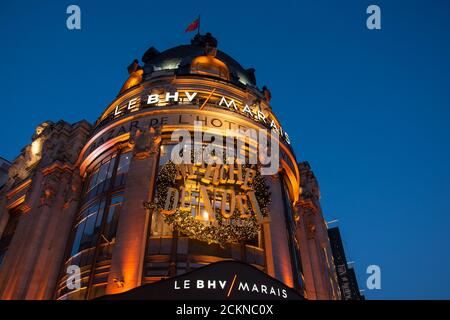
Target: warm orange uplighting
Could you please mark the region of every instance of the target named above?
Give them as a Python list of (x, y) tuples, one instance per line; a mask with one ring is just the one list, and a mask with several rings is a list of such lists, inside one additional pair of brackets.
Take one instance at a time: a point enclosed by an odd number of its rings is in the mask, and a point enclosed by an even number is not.
[(229, 71), (227, 66), (223, 62), (218, 59), (211, 56), (200, 56), (192, 60), (191, 67), (191, 72), (201, 74), (217, 76), (225, 79), (229, 81)]
[(41, 152), (42, 148), (42, 143), (41, 139), (37, 139), (33, 141), (31, 145), (31, 151), (34, 156), (38, 155)]
[(203, 220), (208, 221), (209, 219), (209, 215), (207, 211), (205, 210), (203, 210), (202, 215)]
[(143, 74), (143, 72), (142, 68), (131, 73), (128, 79), (123, 86), (120, 91), (120, 93), (124, 92), (124, 91), (141, 83)]

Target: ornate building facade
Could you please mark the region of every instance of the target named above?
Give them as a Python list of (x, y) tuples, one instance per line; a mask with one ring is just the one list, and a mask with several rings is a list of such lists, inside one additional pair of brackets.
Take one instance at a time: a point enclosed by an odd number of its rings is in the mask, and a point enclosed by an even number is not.
[(6, 160), (0, 157), (0, 188), (5, 184), (8, 178), (8, 174), (9, 168), (11, 164)]
[[(270, 105), (270, 91), (265, 87), (258, 89), (253, 69), (244, 69), (237, 61), (217, 49), (217, 41), (209, 34), (195, 36), (190, 45), (183, 45), (160, 52), (152, 47), (142, 56), (142, 66), (137, 59), (128, 68), (129, 76), (118, 95), (93, 125), (84, 120), (73, 124), (47, 121), (37, 127), (31, 142), (11, 164), (6, 183), (0, 190), (0, 299), (90, 299), (108, 294), (121, 293), (145, 284), (182, 274), (205, 265), (225, 260), (236, 259), (252, 265), (296, 290), (308, 299), (339, 299), (340, 295), (325, 222), (320, 209), (318, 184), (308, 164), (297, 162), (288, 135), (281, 126)], [(226, 130), (263, 130), (267, 139), (278, 144), (279, 168), (272, 175), (258, 175), (256, 170), (242, 163), (235, 163), (218, 166), (202, 163), (186, 166), (173, 164), (171, 157), (177, 144), (173, 137), (177, 130), (195, 134), (200, 126), (200, 132), (208, 131), (226, 136)], [(82, 284), (75, 289), (68, 287), (69, 270), (72, 265), (78, 267)], [(250, 137), (241, 144), (244, 161), (254, 155), (255, 139)], [(224, 144), (210, 139), (219, 148), (224, 148)], [(205, 147), (202, 141), (195, 142), (202, 151)], [(242, 142), (239, 137), (231, 142), (236, 145)]]

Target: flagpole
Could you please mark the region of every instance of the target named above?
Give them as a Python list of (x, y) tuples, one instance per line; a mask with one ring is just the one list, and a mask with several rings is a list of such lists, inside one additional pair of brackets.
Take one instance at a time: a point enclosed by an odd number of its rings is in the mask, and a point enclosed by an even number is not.
[(200, 24), (201, 20), (200, 17), (200, 13), (198, 17), (199, 24), (198, 25), (198, 30), (197, 28), (198, 32), (197, 34), (200, 35)]

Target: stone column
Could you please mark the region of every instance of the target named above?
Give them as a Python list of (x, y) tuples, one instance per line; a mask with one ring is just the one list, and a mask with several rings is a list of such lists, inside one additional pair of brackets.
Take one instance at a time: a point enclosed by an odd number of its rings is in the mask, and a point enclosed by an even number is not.
[(317, 299), (321, 300), (326, 299), (331, 299), (331, 296), (329, 292), (329, 282), (327, 278), (328, 272), (326, 263), (323, 258), (322, 248), (321, 229), (324, 222), (319, 215), (315, 206), (309, 201), (303, 201), (303, 205), (301, 219), (301, 226), (298, 233), (302, 238), (302, 248), (305, 252), (302, 252), (302, 260), (307, 294), (309, 299)]
[(2, 299), (19, 299), (23, 296), (24, 290), (23, 271), (27, 269), (28, 265), (27, 254), (32, 242), (30, 238), (33, 234), (39, 217), (39, 210), (37, 203), (39, 197), (42, 192), (43, 176), (42, 172), (37, 172), (33, 177), (33, 184), (31, 189), (27, 192), (25, 205), (28, 209), (20, 218), (15, 233), (17, 235), (25, 235), (21, 237), (14, 236), (12, 240), (2, 266), (2, 272), (0, 275), (0, 294)]
[(296, 226), (296, 234), (297, 240), (299, 244), (302, 264), (302, 270), (304, 278), (304, 282), (306, 291), (306, 298), (311, 299), (317, 299), (316, 294), (316, 288), (311, 263), (311, 258), (309, 250), (305, 218), (303, 214), (303, 210), (301, 206), (297, 204), (295, 207), (296, 214), (298, 215), (299, 219)]
[(271, 236), (270, 227), (270, 222), (266, 222), (262, 224), (262, 226), (264, 237), (264, 242), (265, 256), (267, 272), (270, 276), (275, 277), (276, 277), (275, 273), (275, 269), (273, 257), (273, 252)]
[(75, 215), (77, 213), (79, 200), (81, 189), (81, 178), (77, 169), (73, 174), (69, 173), (65, 173), (61, 179), (65, 186), (63, 190), (64, 198), (62, 207), (54, 208), (50, 211), (51, 218), (48, 225), (47, 231), (42, 242), (42, 248), (36, 262), (36, 267), (32, 275), (26, 295), (26, 299), (52, 299), (58, 278), (60, 269), (63, 262), (66, 247)]
[(154, 179), (156, 174), (160, 140), (159, 136), (152, 127), (149, 131), (136, 130), (129, 142), (134, 145), (133, 156), (127, 176), (123, 207), (121, 211), (116, 238), (116, 242), (113, 252), (111, 264), (111, 270), (108, 277), (108, 284), (106, 290), (106, 294), (113, 294), (127, 291), (140, 285), (142, 280), (142, 275), (146, 244), (147, 230), (149, 219), (147, 212), (143, 205), (144, 201), (148, 201), (152, 193)]
[(322, 258), (322, 254), (320, 244), (316, 236), (316, 231), (310, 229), (315, 225), (312, 221), (315, 219), (312, 217), (307, 217), (306, 219), (307, 223), (306, 227), (308, 231), (306, 232), (313, 234), (312, 238), (308, 239), (308, 249), (310, 256), (311, 265), (313, 277), (315, 285), (315, 293), (316, 299), (322, 300), (329, 299), (328, 292), (328, 283), (325, 282), (326, 266)]
[[(331, 252), (327, 230), (327, 226), (323, 217), (322, 210), (320, 204), (320, 190), (315, 176), (307, 162), (299, 163), (301, 182), (301, 190), (300, 199), (296, 209), (299, 219), (299, 223), (297, 229), (297, 233), (302, 250), (301, 255), (307, 295), (309, 299), (329, 299), (338, 298), (340, 294), (336, 291), (337, 287), (330, 284), (330, 280), (335, 282), (335, 269), (331, 257)], [(325, 256), (324, 247), (327, 251), (329, 266)]]
[(268, 266), (273, 265), (273, 271), (274, 277), (283, 282), (290, 287), (294, 286), (290, 253), (289, 246), (289, 238), (288, 240), (285, 212), (285, 207), (283, 201), (283, 197), (279, 175), (277, 174), (268, 178), (267, 181), (270, 189), (272, 202), (271, 202), (269, 210), (270, 220), (269, 227), (264, 228), (265, 241), (266, 245), (271, 251), (271, 257), (267, 253), (267, 258), (269, 261)]

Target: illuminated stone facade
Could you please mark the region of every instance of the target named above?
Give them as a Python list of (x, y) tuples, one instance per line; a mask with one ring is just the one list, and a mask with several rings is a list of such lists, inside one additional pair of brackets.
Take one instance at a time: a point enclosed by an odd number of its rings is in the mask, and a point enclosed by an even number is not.
[[(106, 294), (120, 293), (144, 284), (181, 274), (204, 265), (228, 259), (237, 259), (253, 265), (295, 289), (309, 299), (339, 299), (339, 292), (327, 234), (327, 227), (320, 208), (318, 184), (307, 163), (297, 163), (288, 135), (278, 121), (270, 105), (270, 91), (265, 87), (261, 90), (257, 87), (253, 69), (244, 69), (238, 62), (217, 49), (217, 41), (209, 34), (196, 36), (191, 43), (160, 52), (152, 47), (142, 57), (142, 67), (136, 59), (128, 68), (129, 76), (116, 99), (108, 106), (94, 125), (82, 121), (74, 124), (45, 122), (37, 128), (31, 142), (12, 163), (6, 184), (0, 191), (0, 299), (90, 299)], [(157, 187), (162, 168), (169, 162), (175, 143), (170, 135), (180, 128), (192, 133), (200, 124), (205, 129), (224, 134), (227, 129), (262, 130), (279, 143), (280, 166), (276, 172), (262, 179), (270, 194), (266, 215), (259, 214), (255, 237), (233, 242), (206, 241), (179, 227), (175, 228), (161, 211), (149, 205), (158, 197)], [(197, 182), (211, 183), (205, 176), (208, 168), (197, 168), (203, 175), (196, 183), (192, 173), (186, 175), (190, 178), (189, 200), (185, 206), (202, 227), (212, 224), (215, 214), (221, 210), (224, 219), (227, 208), (234, 211), (236, 197), (236, 211), (255, 213), (265, 202), (252, 196), (253, 189), (240, 179), (228, 178), (224, 183), (234, 183), (229, 198), (225, 190), (220, 196), (215, 190), (222, 185), (218, 181), (214, 188), (195, 189)], [(67, 288), (68, 266), (79, 266), (81, 273), (81, 289)], [(250, 156), (254, 141), (250, 139), (244, 146)], [(222, 169), (234, 176), (234, 169), (229, 164)], [(184, 203), (186, 183), (179, 203)], [(204, 198), (212, 198), (212, 205)]]

